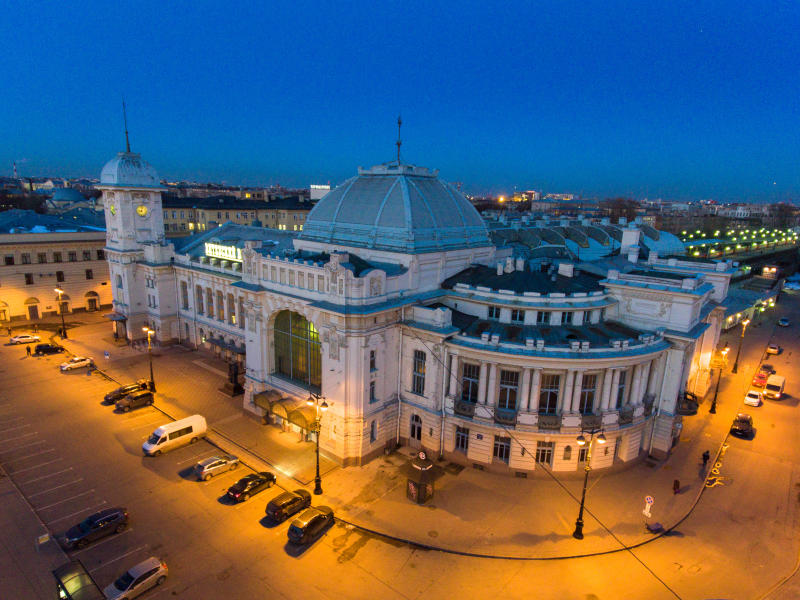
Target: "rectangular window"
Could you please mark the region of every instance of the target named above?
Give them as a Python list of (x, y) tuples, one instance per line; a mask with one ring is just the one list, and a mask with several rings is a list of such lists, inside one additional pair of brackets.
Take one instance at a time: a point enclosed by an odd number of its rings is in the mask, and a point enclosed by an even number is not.
[(425, 387), (425, 373), (426, 353), (415, 349), (413, 357), (412, 392), (419, 395), (424, 395)]
[(500, 315), (501, 311), (500, 307), (496, 306), (489, 306), (488, 309), (488, 317), (489, 319), (498, 320), (500, 319)]
[(92, 269), (86, 269), (85, 272), (85, 276), (87, 280), (89, 280), (93, 279), (93, 273)]
[(553, 451), (554, 447), (554, 442), (537, 441), (536, 455), (535, 458), (537, 463), (540, 463), (545, 465), (552, 466)]
[(376, 421), (372, 421), (370, 424), (370, 443), (374, 443), (376, 441), (377, 435), (377, 431)]
[(561, 325), (570, 324), (572, 320), (572, 312), (566, 311), (565, 311), (561, 313)]
[(33, 285), (34, 281), (32, 273), (25, 273), (24, 276), (26, 285)]
[(325, 283), (324, 276), (320, 275), (319, 275), (317, 279), (317, 283), (318, 285), (317, 287), (318, 291), (323, 292), (325, 291)]
[(480, 374), (480, 366), (476, 364), (464, 363), (463, 366), (462, 381), (461, 400), (465, 402), (477, 403)]
[(104, 250), (100, 249), (99, 248), (96, 252), (97, 261), (98, 260), (105, 260)]
[(302, 288), (306, 287), (305, 286), (305, 273), (301, 272), (298, 272), (297, 279), (297, 287)]
[(369, 403), (373, 403), (377, 401), (377, 399), (375, 395), (376, 383), (375, 381), (370, 381), (369, 388)]
[(616, 408), (618, 409), (622, 407), (624, 402), (626, 385), (627, 371), (620, 371), (616, 399)]
[(510, 453), (510, 445), (511, 441), (509, 437), (494, 436), (494, 440), (493, 457), (498, 460), (507, 463), (508, 465)]
[(77, 260), (77, 252), (75, 251), (69, 251), (68, 254), (68, 261), (71, 262), (76, 262)]
[(344, 278), (340, 278), (338, 281), (338, 294), (340, 295), (344, 295)]
[(29, 253), (22, 253), (21, 256), (21, 260), (22, 264), (30, 264), (31, 262)]
[(578, 461), (580, 463), (585, 463), (587, 459), (588, 452), (588, 448), (585, 446), (579, 448)]
[(62, 253), (60, 252), (54, 252), (53, 255), (53, 262), (56, 263), (61, 263), (62, 261)]
[(270, 269), (270, 280), (274, 282), (277, 282), (277, 271), (276, 267), (272, 266)]
[(582, 414), (592, 414), (594, 402), (596, 394), (597, 375), (593, 374), (583, 376), (579, 401), (579, 412)]
[(6, 255), (4, 258), (4, 264), (7, 266), (11, 266), (15, 264), (14, 261), (14, 256), (12, 255)]
[(502, 409), (516, 410), (517, 406), (517, 397), (518, 391), (519, 373), (515, 371), (500, 370), (500, 386), (498, 402), (498, 407)]
[(38, 253), (37, 256), (37, 261), (40, 265), (41, 264), (47, 263), (47, 257), (46, 253)]
[(286, 271), (284, 268), (280, 268), (279, 271), (279, 282), (283, 285), (286, 281)]
[(536, 321), (537, 325), (546, 324), (547, 324), (548, 320), (548, 317), (549, 313), (545, 311), (537, 311)]
[(511, 322), (523, 323), (524, 319), (525, 311), (517, 309), (513, 309), (511, 312)]
[(64, 282), (64, 272), (62, 271), (58, 271), (56, 272), (57, 282)]
[(314, 278), (313, 274), (309, 274), (308, 277), (308, 289), (313, 291), (315, 287), (314, 282)]
[(470, 429), (458, 426), (457, 425), (455, 433), (455, 450), (466, 454), (468, 450), (469, 440), (469, 430)]
[(91, 259), (91, 252), (88, 250), (83, 250), (82, 253), (82, 260), (86, 261), (90, 261)]
[(288, 284), (292, 286), (296, 285), (295, 284), (295, 273), (293, 270), (289, 270), (288, 273)]
[(556, 374), (543, 374), (541, 377), (541, 382), (539, 400), (539, 414), (556, 414), (557, 409), (560, 385), (560, 375)]
[(371, 372), (377, 371), (376, 366), (376, 353), (374, 350), (370, 350), (369, 357), (369, 368)]

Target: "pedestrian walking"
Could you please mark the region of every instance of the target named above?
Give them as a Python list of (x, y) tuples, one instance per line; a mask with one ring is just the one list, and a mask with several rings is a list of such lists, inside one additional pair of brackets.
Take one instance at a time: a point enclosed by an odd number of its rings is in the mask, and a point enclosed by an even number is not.
[(27, 347), (26, 345), (27, 356), (30, 357), (32, 355), (31, 348), (29, 345)]
[(705, 469), (710, 459), (710, 453), (707, 449), (702, 455), (703, 467)]
[(678, 494), (680, 490), (680, 484), (679, 480), (675, 479), (673, 483), (673, 490), (674, 494)]

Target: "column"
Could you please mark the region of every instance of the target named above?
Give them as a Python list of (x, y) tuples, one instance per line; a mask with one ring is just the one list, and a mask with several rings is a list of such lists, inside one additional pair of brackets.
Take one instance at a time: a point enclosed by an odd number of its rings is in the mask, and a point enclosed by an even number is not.
[(567, 370), (563, 389), (563, 393), (559, 396), (558, 407), (558, 413), (569, 412), (571, 407), (573, 388), (573, 384), (575, 373), (573, 370)]
[(571, 412), (575, 413), (579, 413), (579, 404), (581, 391), (582, 389), (583, 371), (577, 371), (575, 375), (575, 379), (573, 387), (573, 395), (571, 408)]
[(525, 408), (530, 412), (538, 412), (541, 383), (541, 368), (537, 368), (533, 370), (531, 386), (531, 390), (528, 399), (528, 406)]
[(648, 386), (653, 366), (653, 362), (652, 360), (643, 364), (642, 369), (641, 383), (640, 388), (641, 392), (640, 397), (643, 398), (647, 394)]
[(603, 379), (602, 392), (600, 402), (600, 407), (601, 411), (607, 411), (609, 407), (612, 381), (614, 370), (612, 369), (606, 369), (603, 375)]
[(647, 391), (650, 394), (657, 396), (664, 373), (664, 367), (666, 363), (666, 352), (662, 352), (662, 353), (655, 362), (653, 370), (649, 379)]
[(478, 404), (486, 404), (486, 395), (487, 373), (487, 366), (485, 362), (481, 360), (480, 365), (479, 385), (478, 394)]
[(489, 368), (489, 374), (487, 386), (486, 402), (487, 406), (495, 406), (497, 395), (497, 365), (493, 362)]
[(518, 410), (527, 410), (529, 404), (530, 382), (530, 369), (525, 367), (521, 373), (522, 380), (520, 387), (520, 393), (517, 404)]
[(633, 406), (639, 406), (641, 398), (640, 392), (641, 374), (641, 364), (634, 365), (631, 381), (631, 387), (629, 399), (629, 403)]
[(621, 369), (613, 369), (611, 388), (611, 392), (609, 400), (609, 408), (613, 410), (617, 410), (616, 401), (619, 391), (618, 392), (620, 375), (622, 371)]
[(449, 386), (449, 395), (454, 396), (457, 394), (458, 386), (458, 376), (459, 366), (458, 355), (453, 354), (451, 357), (450, 371)]

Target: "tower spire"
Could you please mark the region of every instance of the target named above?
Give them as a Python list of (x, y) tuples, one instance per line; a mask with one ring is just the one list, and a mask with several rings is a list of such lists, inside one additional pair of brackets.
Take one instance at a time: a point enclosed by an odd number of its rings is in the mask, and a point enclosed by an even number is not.
[(397, 123), (398, 127), (398, 138), (396, 142), (397, 150), (397, 158), (398, 166), (400, 163), (400, 150), (402, 142), (401, 137), (401, 132), (402, 120), (400, 115), (398, 115)]
[(129, 137), (127, 125), (126, 106), (125, 102), (123, 97), (122, 103), (123, 109), (123, 114), (125, 130), (126, 146), (126, 152), (129, 153), (131, 152), (129, 140)]

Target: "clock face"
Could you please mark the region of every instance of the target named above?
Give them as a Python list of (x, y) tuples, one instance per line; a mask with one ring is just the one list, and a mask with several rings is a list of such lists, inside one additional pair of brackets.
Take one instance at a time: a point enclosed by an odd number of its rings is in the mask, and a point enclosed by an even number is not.
[(116, 214), (116, 208), (112, 203), (109, 208), (111, 214), (114, 215)]
[(147, 216), (148, 212), (148, 210), (147, 206), (143, 205), (139, 205), (136, 209), (137, 214), (141, 217), (143, 217)]

